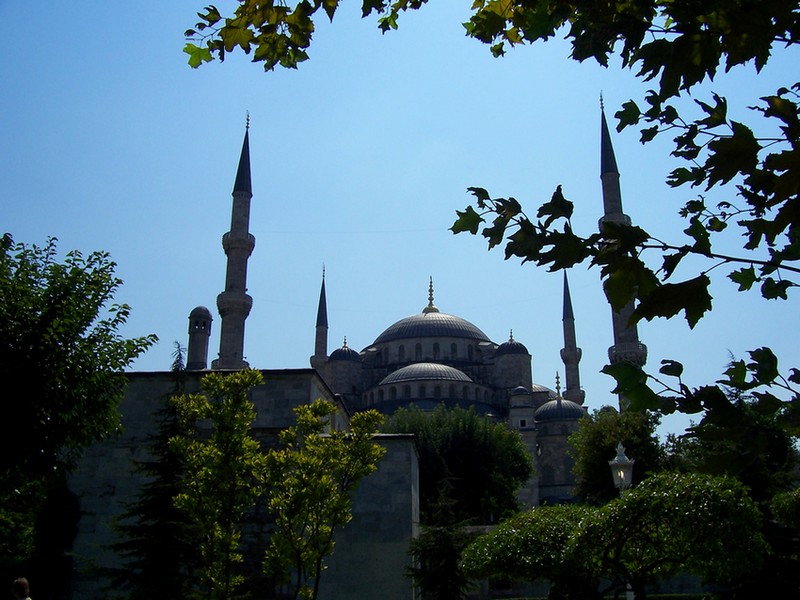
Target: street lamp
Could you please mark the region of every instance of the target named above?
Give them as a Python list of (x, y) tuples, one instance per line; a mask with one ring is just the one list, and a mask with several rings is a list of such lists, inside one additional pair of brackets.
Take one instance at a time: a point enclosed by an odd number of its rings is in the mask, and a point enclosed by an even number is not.
[(634, 460), (628, 458), (625, 454), (625, 449), (620, 441), (616, 447), (617, 455), (613, 460), (608, 461), (614, 481), (615, 487), (619, 489), (621, 495), (632, 485), (632, 475)]
[[(628, 488), (632, 486), (632, 476), (634, 460), (628, 458), (625, 454), (625, 449), (620, 440), (616, 448), (617, 453), (616, 457), (608, 462), (614, 482), (615, 487), (620, 490), (620, 495), (623, 495)], [(626, 586), (626, 600), (635, 600), (635, 595), (629, 580)]]

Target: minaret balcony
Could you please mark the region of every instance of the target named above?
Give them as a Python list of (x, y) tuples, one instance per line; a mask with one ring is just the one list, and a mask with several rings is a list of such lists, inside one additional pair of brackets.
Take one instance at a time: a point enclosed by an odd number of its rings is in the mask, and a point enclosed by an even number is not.
[(255, 237), (251, 234), (248, 233), (246, 237), (231, 236), (231, 232), (226, 232), (222, 237), (222, 245), (226, 255), (233, 251), (240, 251), (244, 250), (248, 256), (251, 254), (255, 246)]
[(248, 315), (252, 307), (253, 301), (252, 297), (240, 291), (226, 291), (221, 293), (217, 297), (217, 305), (219, 312), (222, 317), (229, 315), (238, 315), (243, 318)]
[(622, 362), (628, 362), (642, 367), (646, 362), (647, 356), (647, 346), (639, 342), (626, 342), (615, 344), (608, 349), (608, 354), (611, 365)]

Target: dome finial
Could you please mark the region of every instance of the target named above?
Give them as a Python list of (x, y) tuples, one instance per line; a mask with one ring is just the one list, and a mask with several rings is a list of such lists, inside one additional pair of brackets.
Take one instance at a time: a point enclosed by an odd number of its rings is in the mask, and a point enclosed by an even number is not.
[(513, 342), (513, 329), (510, 329), (509, 340), (511, 342)]
[(347, 348), (347, 340), (346, 336), (344, 336), (343, 343), (343, 348)]
[(434, 304), (434, 291), (432, 279), (432, 276), (430, 276), (429, 281), (429, 290), (428, 297), (429, 301), (427, 306), (423, 309), (423, 313), (439, 312), (438, 308)]
[(556, 390), (557, 398), (559, 399), (562, 397), (561, 392), (560, 376), (558, 372), (556, 372), (555, 378), (556, 386)]

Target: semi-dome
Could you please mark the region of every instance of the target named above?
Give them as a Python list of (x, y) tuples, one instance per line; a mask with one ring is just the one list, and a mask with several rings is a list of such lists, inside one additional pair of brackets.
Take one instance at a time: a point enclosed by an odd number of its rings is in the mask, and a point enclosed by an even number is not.
[(559, 397), (544, 404), (535, 412), (534, 416), (535, 422), (554, 421), (570, 421), (578, 420), (586, 414), (584, 410), (580, 405), (565, 399)]
[(490, 342), (488, 336), (473, 324), (459, 317), (444, 313), (431, 311), (407, 317), (396, 322), (380, 334), (375, 340), (375, 345), (392, 341), (411, 338), (438, 337), (463, 338), (486, 342)]
[(556, 399), (557, 393), (553, 390), (545, 386), (534, 383), (530, 391), (532, 393), (542, 393), (546, 392), (551, 399)]
[(425, 380), (435, 380), (452, 381), (468, 383), (472, 382), (469, 376), (457, 369), (445, 365), (434, 363), (416, 363), (397, 370), (386, 376), (379, 384), (384, 385), (403, 382)]

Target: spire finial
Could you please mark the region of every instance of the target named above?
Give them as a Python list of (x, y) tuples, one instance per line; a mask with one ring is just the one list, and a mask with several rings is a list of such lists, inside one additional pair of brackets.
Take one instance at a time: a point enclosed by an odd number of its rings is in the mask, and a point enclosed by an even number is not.
[(428, 305), (423, 309), (423, 313), (439, 312), (438, 308), (434, 304), (434, 291), (432, 279), (432, 276), (430, 276), (429, 281)]
[(326, 272), (325, 263), (323, 263), (322, 268), (322, 277), (324, 283)]
[(246, 111), (246, 130), (249, 130), (250, 124), (250, 116), (249, 111), (250, 110)]
[(601, 89), (600, 96), (600, 106), (602, 112), (604, 109), (604, 102), (602, 90)]

